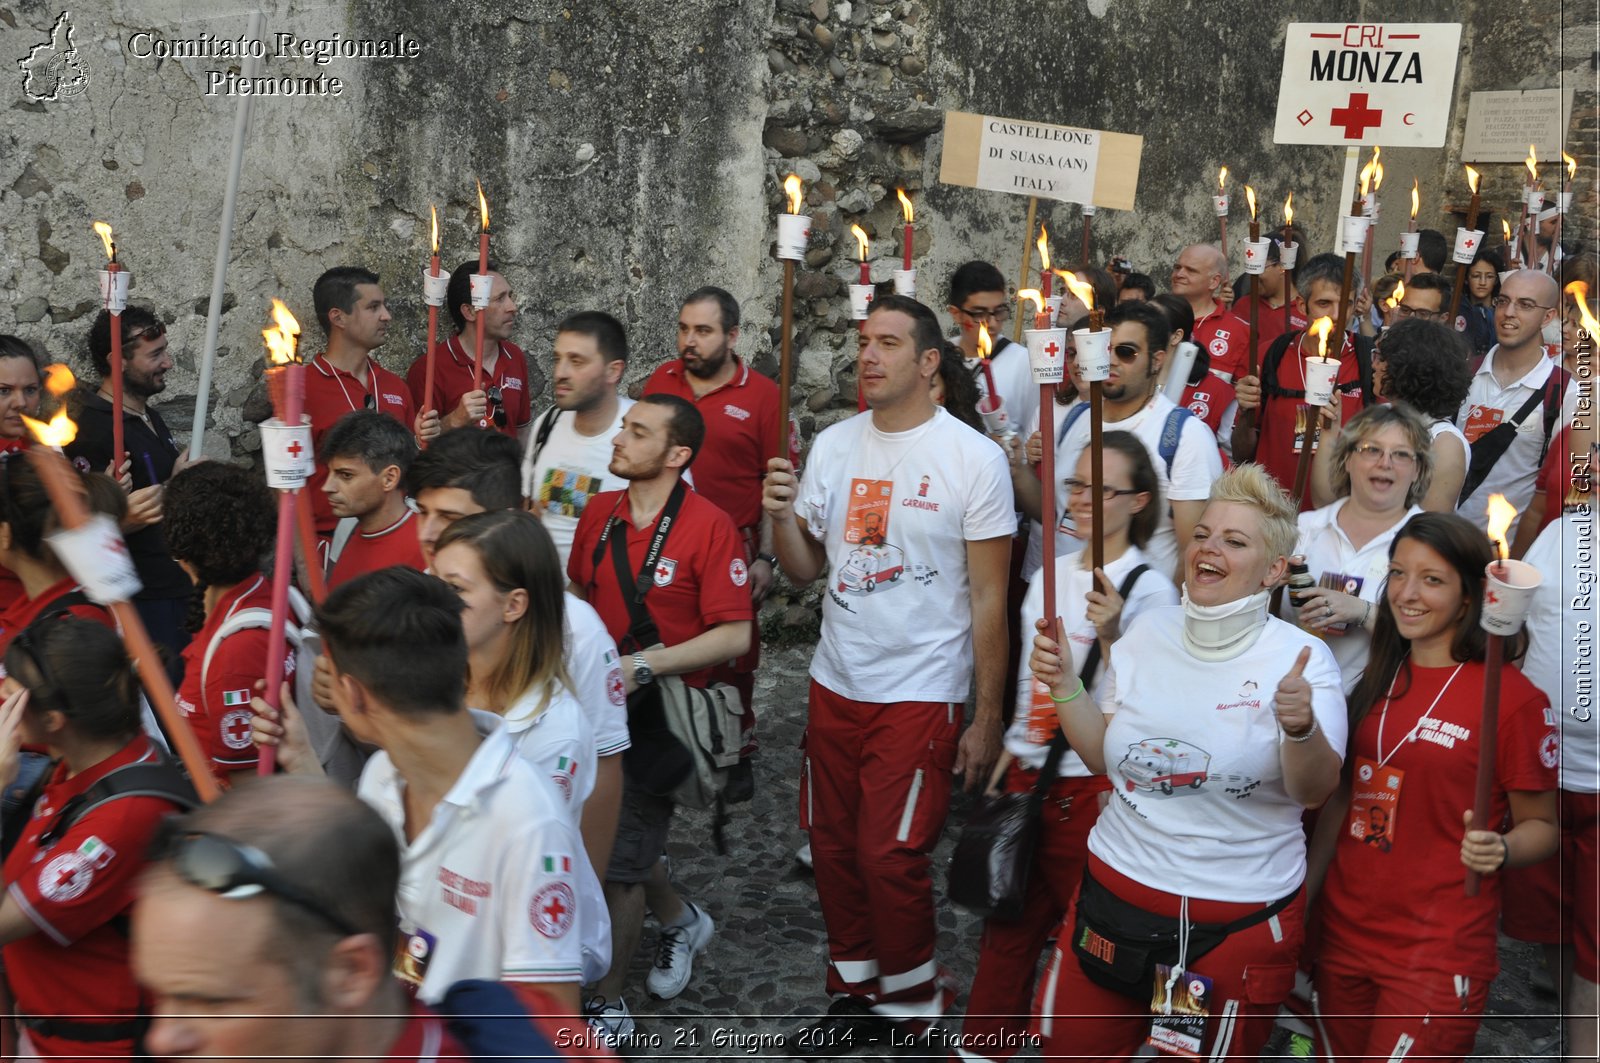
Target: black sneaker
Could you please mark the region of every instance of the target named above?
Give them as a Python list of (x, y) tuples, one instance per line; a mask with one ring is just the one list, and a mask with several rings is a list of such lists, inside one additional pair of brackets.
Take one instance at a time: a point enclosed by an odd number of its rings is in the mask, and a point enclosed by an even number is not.
[(867, 1048), (884, 1044), (890, 1040), (891, 1022), (873, 1011), (866, 999), (846, 996), (834, 1000), (823, 1017), (815, 1023), (802, 1027), (788, 1036), (785, 1049), (789, 1056), (800, 1059), (813, 1060), (854, 1055)]

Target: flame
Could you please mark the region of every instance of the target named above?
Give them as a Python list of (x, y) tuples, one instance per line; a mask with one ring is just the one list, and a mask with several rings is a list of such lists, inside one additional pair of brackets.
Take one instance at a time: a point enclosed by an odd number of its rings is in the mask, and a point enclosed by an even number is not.
[(112, 228), (108, 223), (95, 221), (92, 226), (103, 242), (108, 260), (115, 261), (116, 257), (116, 251)]
[(1537, 160), (1534, 145), (1530, 143), (1528, 157), (1523, 161), (1530, 174), (1530, 182), (1537, 182), (1538, 178)]
[(481, 226), (482, 231), (487, 232), (489, 228), (489, 212), (486, 199), (480, 182), (475, 181), (480, 206)]
[(1041, 259), (1041, 274), (1051, 270), (1048, 246), (1048, 235), (1046, 227), (1041, 223), (1041, 231), (1036, 243)]
[(1474, 196), (1478, 194), (1481, 177), (1480, 173), (1468, 164), (1464, 168), (1467, 174), (1470, 190)]
[(437, 256), (439, 249), (439, 234), (436, 208), (430, 203), (431, 226), (432, 234), (432, 253)]
[(1225, 194), (1226, 190), (1226, 179), (1228, 171), (1228, 167), (1224, 166), (1219, 169), (1218, 180), (1219, 194)]
[(1600, 324), (1589, 310), (1588, 303), (1588, 286), (1586, 282), (1580, 280), (1569, 283), (1565, 289), (1565, 293), (1572, 296), (1579, 310), (1582, 329), (1587, 332), (1592, 339), (1600, 337)]
[(1512, 238), (1508, 220), (1502, 218), (1503, 239), (1506, 244), (1510, 244)]
[(1390, 297), (1385, 301), (1386, 305), (1389, 309), (1393, 309), (1399, 305), (1405, 294), (1405, 287), (1402, 280), (1398, 282), (1394, 291)]
[(979, 358), (986, 359), (989, 357), (992, 350), (992, 342), (985, 323), (980, 322), (977, 340), (977, 350)]
[(1074, 296), (1089, 310), (1093, 311), (1095, 306), (1094, 297), (1094, 289), (1091, 284), (1081, 281), (1073, 274), (1064, 272), (1060, 274), (1064, 283)]
[(801, 209), (802, 197), (802, 181), (796, 174), (791, 174), (784, 180), (784, 188), (788, 199), (789, 213), (793, 215), (798, 215)]
[[(64, 403), (55, 412), (48, 423), (23, 415), (23, 420), (38, 442), (46, 446), (63, 447), (75, 439), (77, 427), (70, 417)], [(75, 379), (70, 369), (65, 364), (53, 364), (44, 369), (44, 387), (51, 396), (59, 399), (75, 386)]]
[(1286, 198), (1284, 209), (1284, 214), (1285, 226), (1291, 226), (1293, 222), (1293, 212), (1292, 203), (1293, 193), (1291, 192)]
[(1035, 315), (1045, 313), (1046, 304), (1039, 289), (1020, 289), (1017, 294), (1018, 301), (1031, 300), (1035, 305)]
[(269, 361), (274, 365), (283, 365), (295, 361), (296, 338), (300, 333), (300, 328), (296, 320), (282, 301), (275, 298), (271, 301), (274, 326), (263, 331), (263, 335), (269, 352)]
[(1380, 161), (1381, 153), (1381, 147), (1375, 145), (1372, 163), (1374, 170), (1374, 178), (1373, 191), (1375, 192), (1381, 189), (1383, 181), (1384, 169)]
[(1568, 180), (1574, 180), (1577, 167), (1577, 163), (1575, 159), (1563, 151), (1562, 158), (1567, 170)]
[(1256, 220), (1256, 199), (1253, 187), (1247, 184), (1245, 189), (1247, 201), (1252, 221)]
[(1412, 221), (1416, 219), (1419, 209), (1419, 183), (1417, 178), (1414, 178), (1413, 188), (1411, 195), (1411, 212), (1410, 216)]
[(1363, 197), (1368, 195), (1371, 189), (1371, 183), (1374, 172), (1374, 163), (1370, 161), (1361, 169), (1359, 177), (1360, 192)]
[(913, 206), (911, 201), (903, 189), (897, 189), (896, 194), (902, 206), (904, 221), (907, 225), (912, 224), (914, 220), (914, 213)]
[(1487, 528), (1488, 536), (1495, 545), (1498, 557), (1503, 561), (1507, 556), (1505, 539), (1511, 523), (1516, 519), (1518, 512), (1503, 494), (1490, 495), (1487, 506)]
[(1309, 331), (1318, 336), (1318, 358), (1326, 358), (1327, 339), (1332, 329), (1333, 325), (1331, 317), (1324, 316), (1316, 320), (1311, 326)]
[(865, 262), (868, 256), (869, 250), (869, 241), (867, 233), (857, 224), (852, 224), (850, 228), (852, 234), (858, 242), (861, 261)]

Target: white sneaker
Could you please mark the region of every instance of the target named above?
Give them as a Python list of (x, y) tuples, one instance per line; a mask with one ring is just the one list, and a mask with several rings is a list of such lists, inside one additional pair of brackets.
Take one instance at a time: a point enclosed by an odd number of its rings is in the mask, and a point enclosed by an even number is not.
[(813, 869), (812, 847), (809, 840), (799, 848), (796, 853), (796, 860), (799, 864), (808, 869)]
[(694, 957), (705, 949), (715, 929), (711, 917), (690, 902), (684, 902), (696, 916), (687, 926), (664, 927), (660, 932), (656, 957), (646, 982), (647, 990), (658, 999), (671, 999), (681, 993), (691, 977)]
[(631, 1037), (635, 1029), (635, 1024), (623, 1000), (609, 1001), (605, 997), (594, 996), (584, 1005), (584, 1012), (591, 1030), (609, 1045), (614, 1047), (620, 1041)]

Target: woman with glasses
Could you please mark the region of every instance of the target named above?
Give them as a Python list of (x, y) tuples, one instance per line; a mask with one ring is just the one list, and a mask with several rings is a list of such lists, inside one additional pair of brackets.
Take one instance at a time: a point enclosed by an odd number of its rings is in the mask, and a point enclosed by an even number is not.
[[(1375, 342), (1372, 357), (1372, 387), (1376, 396), (1389, 403), (1403, 403), (1421, 414), (1428, 429), (1432, 470), (1431, 482), (1417, 504), (1429, 512), (1454, 512), (1468, 467), (1469, 451), (1466, 437), (1454, 422), (1471, 386), (1472, 374), (1463, 341), (1453, 329), (1441, 322), (1413, 319), (1400, 322), (1388, 330)], [(1312, 493), (1315, 504), (1325, 506), (1338, 497), (1332, 486), (1333, 463), (1329, 452), (1320, 447), (1313, 466)], [(1340, 398), (1336, 391), (1333, 404), (1336, 408)]]
[[(1108, 783), (1103, 775), (1091, 773), (1080, 757), (1068, 750), (1060, 759), (1046, 794), (1024, 909), (1019, 919), (985, 921), (963, 1036), (978, 1046), (971, 1054), (991, 1059), (1010, 1058), (1024, 1041), (1035, 969), (1044, 944), (1061, 920), (1082, 877), (1088, 832), (1098, 817)], [(1162, 503), (1157, 475), (1147, 448), (1131, 433), (1114, 431), (1104, 434), (1103, 540), (1105, 566), (1091, 573), (1089, 551), (1057, 559), (1057, 614), (1065, 619), (1074, 670), (1103, 698), (1107, 653), (1124, 626), (1148, 609), (1176, 605), (1179, 594), (1166, 574), (1150, 570), (1142, 548), (1155, 532)], [(988, 792), (1028, 793), (1035, 789), (1060, 726), (1048, 688), (1033, 679), (1024, 648), (1016, 690), (1016, 715), (1003, 740), (1003, 751), (991, 777)], [(1075, 524), (1093, 531), (1089, 455), (1086, 451), (1065, 483)], [(1033, 577), (1021, 610), (1021, 628), (1028, 631), (1043, 615), (1043, 572)], [(1087, 659), (1097, 644), (1093, 668)]]
[[(26, 342), (15, 336), (0, 335), (0, 454), (25, 449), (32, 440), (22, 416), (37, 417), (42, 389), (42, 381), (36, 355)], [(21, 583), (9, 569), (0, 568), (0, 612), (7, 608), (23, 593)]]
[[(1089, 833), (1087, 866), (1074, 909), (1062, 922), (1038, 1002), (1041, 1056), (1117, 1061), (1135, 1056), (1151, 1038), (1213, 1061), (1255, 1059), (1293, 982), (1303, 937), (1305, 854), (1302, 811), (1320, 806), (1337, 785), (1347, 726), (1338, 668), (1330, 650), (1314, 636), (1269, 615), (1270, 588), (1282, 581), (1296, 534), (1296, 506), (1260, 466), (1245, 463), (1221, 475), (1185, 544), (1183, 606), (1148, 610), (1126, 627), (1112, 650), (1103, 692), (1090, 692), (1072, 669), (1070, 653), (1040, 623), (1030, 663), (1056, 709), (1064, 733), (1089, 770), (1107, 774), (1113, 796)], [(1152, 1001), (1197, 1009), (1197, 1017), (1152, 1012)]]
[(1388, 565), (1389, 544), (1406, 520), (1422, 511), (1417, 503), (1427, 492), (1432, 473), (1428, 426), (1411, 407), (1399, 403), (1365, 408), (1347, 422), (1331, 445), (1325, 442), (1335, 502), (1300, 514), (1296, 553), (1303, 556), (1316, 587), (1283, 600), (1280, 615), (1327, 640), (1341, 668), (1347, 693), (1355, 687), (1365, 667), (1379, 593)]
[[(1313, 967), (1324, 1052), (1331, 1060), (1460, 1059), (1469, 1054), (1498, 964), (1497, 937), (1504, 869), (1542, 862), (1556, 849), (1556, 768), (1559, 743), (1546, 698), (1517, 668), (1503, 668), (1497, 746), (1486, 751), (1479, 735), (1486, 635), (1479, 623), (1492, 547), (1480, 529), (1456, 515), (1425, 513), (1411, 518), (1393, 539), (1366, 672), (1350, 699), (1353, 732), (1344, 780), (1320, 816), (1313, 845), (1311, 888), (1319, 884), (1320, 937)], [(1475, 767), (1483, 756), (1492, 756), (1496, 769), (1487, 822), (1471, 822)], [(1464, 881), (1469, 869), (1483, 876), (1476, 896), (1465, 896)], [(1508, 638), (1508, 658), (1519, 657), (1525, 636)]]
[(1494, 324), (1493, 300), (1499, 294), (1500, 274), (1506, 269), (1500, 248), (1480, 248), (1467, 268), (1465, 298), (1459, 312), (1467, 320), (1465, 333), (1473, 355), (1481, 358), (1497, 342)]
[(90, 790), (118, 769), (160, 762), (159, 750), (140, 730), (139, 688), (121, 639), (104, 625), (71, 617), (58, 617), (36, 625), (12, 641), (3, 658), (8, 674), (0, 690), (0, 781), (9, 782), (16, 772), (21, 744), (45, 748), (55, 761), (27, 823), (2, 868), (7, 891), (0, 903), (0, 938), (22, 1035), (17, 1057), (133, 1058), (151, 1010), (129, 969), (128, 915), (147, 849), (162, 818), (180, 807), (174, 800), (140, 794), (95, 803)]

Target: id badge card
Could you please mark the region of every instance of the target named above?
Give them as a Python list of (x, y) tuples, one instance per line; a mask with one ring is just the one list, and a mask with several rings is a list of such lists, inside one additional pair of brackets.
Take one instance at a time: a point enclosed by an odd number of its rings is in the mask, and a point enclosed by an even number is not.
[(1396, 835), (1398, 802), (1405, 772), (1392, 766), (1382, 766), (1369, 758), (1357, 757), (1347, 830), (1354, 840), (1384, 852), (1390, 852)]
[(397, 946), (393, 969), (395, 976), (409, 987), (413, 995), (424, 981), (427, 969), (437, 945), (437, 940), (435, 936), (420, 928), (402, 926)]
[(1059, 716), (1057, 707), (1051, 698), (1049, 687), (1035, 677), (1031, 682), (1031, 697), (1027, 721), (1027, 740), (1034, 745), (1046, 745), (1051, 742), (1059, 725)]
[(852, 545), (880, 546), (886, 543), (893, 491), (893, 481), (855, 478), (851, 481), (850, 494), (847, 502), (844, 541)]
[(1504, 418), (1504, 410), (1478, 405), (1472, 405), (1468, 411), (1468, 420), (1462, 431), (1469, 443), (1474, 443), (1482, 436), (1499, 425)]
[(1151, 1006), (1153, 1018), (1147, 1043), (1158, 1051), (1191, 1059), (1200, 1058), (1206, 1021), (1209, 1016), (1213, 989), (1211, 979), (1197, 972), (1185, 970), (1174, 980), (1169, 965), (1156, 965)]

